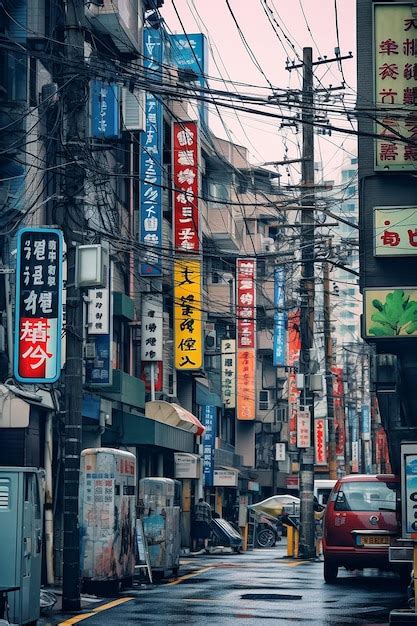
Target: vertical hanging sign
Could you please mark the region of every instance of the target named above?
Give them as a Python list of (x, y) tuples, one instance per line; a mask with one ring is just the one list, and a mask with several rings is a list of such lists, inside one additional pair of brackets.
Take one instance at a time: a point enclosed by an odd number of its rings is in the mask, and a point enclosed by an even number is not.
[(222, 387), (222, 402), (225, 408), (235, 408), (236, 404), (236, 341), (231, 339), (226, 339), (221, 341), (221, 365)]
[(300, 393), (296, 384), (296, 374), (295, 367), (299, 359), (301, 346), (300, 325), (300, 308), (290, 312), (288, 316), (288, 335), (287, 339), (288, 349), (288, 358), (287, 356), (288, 365), (292, 368), (289, 373), (288, 378), (288, 393), (289, 415), (289, 444), (294, 448), (297, 443), (297, 409)]
[(14, 361), (14, 375), (17, 380), (24, 383), (53, 383), (59, 379), (61, 367), (62, 303), (63, 281), (62, 272), (63, 238), (61, 231), (47, 228), (25, 228), (18, 231), (17, 236), (16, 297)]
[(110, 270), (109, 266), (106, 282), (106, 287), (100, 288), (88, 289), (88, 334), (85, 359), (85, 383), (90, 386), (108, 386), (112, 384), (112, 367), (111, 363), (112, 357), (112, 304)]
[(286, 353), (286, 316), (284, 306), (285, 308), (285, 271), (283, 267), (276, 267), (274, 271), (274, 326), (273, 349), (273, 363), (274, 367), (282, 367), (285, 365)]
[(141, 321), (142, 327), (141, 350), (141, 362), (162, 362), (163, 358), (163, 297), (161, 293), (147, 294), (143, 294), (142, 305), (142, 312)]
[[(152, 93), (147, 90), (145, 100), (145, 130), (141, 135), (140, 166), (140, 198), (139, 221), (139, 235), (140, 243), (144, 246), (143, 261), (140, 265), (140, 274), (146, 276), (162, 276), (161, 257), (162, 235), (162, 197), (163, 175), (163, 110), (161, 100)], [(162, 81), (162, 57), (163, 47), (160, 29), (144, 28), (144, 61), (145, 75), (154, 81)]]
[(236, 271), (237, 277), (237, 394), (237, 420), (256, 420), (256, 413), (255, 389), (256, 385), (256, 323), (255, 319), (256, 311), (256, 260), (252, 258), (237, 259)]
[(316, 418), (314, 421), (314, 433), (315, 455), (315, 464), (319, 466), (327, 465), (327, 453), (326, 430), (326, 422), (324, 418)]
[(201, 369), (203, 365), (202, 317), (202, 291), (201, 260), (192, 258), (188, 260), (184, 258), (174, 260), (174, 319), (175, 365), (176, 369), (184, 371)]
[(173, 184), (174, 188), (173, 195), (174, 225), (174, 247), (177, 252), (192, 253), (201, 253), (201, 244), (198, 197), (199, 191), (199, 184), (198, 165), (199, 161), (198, 128), (196, 122), (174, 122), (173, 127)]
[(205, 431), (203, 435), (203, 466), (204, 484), (206, 487), (213, 486), (215, 455), (216, 423), (217, 424), (216, 407), (207, 405), (202, 407), (202, 421), (205, 428)]
[(119, 111), (120, 99), (120, 88), (114, 83), (109, 83), (99, 80), (92, 80), (90, 84), (90, 104), (91, 126), (91, 136), (97, 138), (114, 139), (119, 137), (120, 133), (120, 115)]

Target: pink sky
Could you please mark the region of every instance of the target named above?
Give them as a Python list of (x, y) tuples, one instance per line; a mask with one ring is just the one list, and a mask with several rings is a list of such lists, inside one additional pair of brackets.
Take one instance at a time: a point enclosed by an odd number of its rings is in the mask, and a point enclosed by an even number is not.
[[(312, 46), (315, 60), (321, 55), (334, 56), (334, 50), (337, 44), (335, 22), (334, 0), (228, 0), (245, 37), (270, 82), (278, 88), (300, 88), (300, 77), (298, 73), (285, 71), (286, 58), (295, 59), (297, 53), (302, 56), (302, 46)], [(166, 0), (161, 12), (169, 32), (183, 33), (175, 13), (173, 2), (188, 32), (204, 32), (208, 37), (218, 68), (211, 57), (209, 61), (209, 75), (229, 77), (234, 81), (264, 86), (268, 83), (248, 56), (226, 4), (226, 0)], [(289, 159), (299, 156), (297, 143), (301, 141), (301, 133), (295, 134), (291, 129), (279, 130), (279, 121), (240, 114), (241, 126), (232, 111), (221, 110), (223, 121), (230, 131), (229, 137), (248, 148), (253, 163), (282, 159), (287, 144)], [(322, 161), (325, 167), (325, 178), (332, 179), (339, 168), (356, 150), (356, 140), (335, 133), (329, 138), (317, 138), (315, 161)], [(337, 0), (341, 54), (355, 53), (355, 0)], [(346, 80), (351, 88), (346, 90), (345, 103), (350, 108), (354, 107), (356, 82), (356, 58), (344, 62), (343, 67)], [(340, 85), (342, 78), (337, 64), (322, 66), (315, 74), (322, 82), (323, 86)], [(273, 16), (294, 44), (296, 52), (292, 52), (282, 32), (278, 31), (283, 44), (279, 41), (262, 7), (269, 6)], [(210, 125), (216, 134), (228, 138), (220, 120), (213, 113), (210, 117)], [(333, 123), (344, 126), (341, 116), (330, 118)], [(298, 177), (297, 167), (290, 170), (295, 183)], [(237, 86), (238, 90), (247, 93), (251, 91), (249, 87)], [(304, 11), (311, 33), (308, 31), (301, 7)], [(281, 168), (281, 172), (286, 180), (286, 172)], [(222, 87), (217, 82), (211, 86)], [(339, 149), (342, 144), (345, 151)]]

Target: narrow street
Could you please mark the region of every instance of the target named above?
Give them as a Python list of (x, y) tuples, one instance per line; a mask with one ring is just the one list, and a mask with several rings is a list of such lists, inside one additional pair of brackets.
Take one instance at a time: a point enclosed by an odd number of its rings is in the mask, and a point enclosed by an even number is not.
[[(194, 557), (182, 560), (181, 575), (177, 580), (127, 593), (131, 600), (107, 610), (100, 610), (84, 621), (88, 626), (144, 624), (240, 624), (257, 625), (274, 621), (279, 624), (308, 624), (320, 626), (387, 624), (390, 609), (405, 606), (405, 598), (396, 575), (380, 573), (376, 570), (367, 570), (365, 574), (341, 572), (337, 585), (325, 585), (322, 575), (323, 564), (319, 562), (297, 561), (285, 558), (282, 546), (274, 549), (258, 550), (239, 555), (221, 555)], [(55, 622), (45, 620), (40, 623), (46, 626)], [(60, 624), (72, 624), (76, 622), (61, 620)]]

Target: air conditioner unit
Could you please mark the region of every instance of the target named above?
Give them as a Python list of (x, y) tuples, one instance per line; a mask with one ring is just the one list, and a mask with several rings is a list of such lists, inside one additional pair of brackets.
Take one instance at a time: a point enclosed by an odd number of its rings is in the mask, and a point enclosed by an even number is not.
[(122, 93), (122, 109), (123, 129), (133, 131), (141, 131), (145, 130), (146, 121), (145, 106), (145, 91), (135, 89), (132, 93), (128, 88), (123, 88)]
[(270, 410), (270, 394), (269, 390), (259, 390), (258, 395), (258, 409), (261, 411), (266, 411)]
[(215, 325), (214, 323), (206, 323), (205, 328), (205, 347), (206, 351), (215, 351), (217, 346), (217, 335)]

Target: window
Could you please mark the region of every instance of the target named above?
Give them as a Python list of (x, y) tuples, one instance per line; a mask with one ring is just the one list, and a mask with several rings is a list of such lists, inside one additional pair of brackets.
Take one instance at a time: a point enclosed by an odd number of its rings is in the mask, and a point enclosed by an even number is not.
[(335, 508), (336, 511), (365, 511), (369, 512), (388, 511), (396, 511), (396, 485), (377, 481), (373, 482), (355, 482), (342, 484), (341, 488), (336, 495)]

